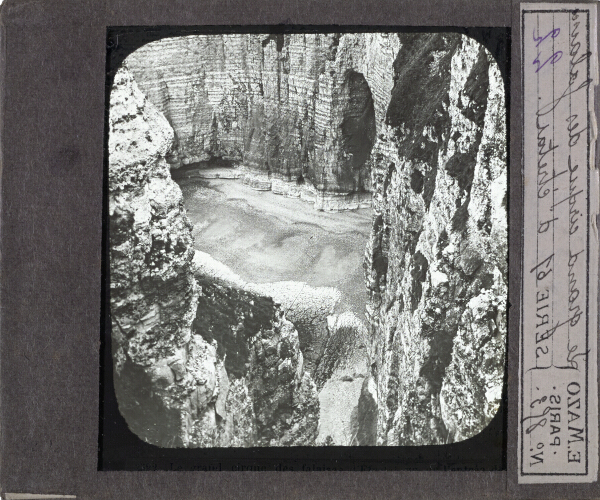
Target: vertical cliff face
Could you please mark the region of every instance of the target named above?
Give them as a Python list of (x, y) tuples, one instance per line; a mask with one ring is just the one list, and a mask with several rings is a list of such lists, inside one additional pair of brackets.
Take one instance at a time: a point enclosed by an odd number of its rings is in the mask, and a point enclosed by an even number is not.
[[(111, 98), (110, 130), (111, 302), (116, 383), (121, 409), (133, 430), (148, 441), (165, 446), (241, 446), (315, 443), (320, 401), (334, 408), (342, 387), (359, 406), (350, 409), (341, 434), (332, 419), (317, 439), (331, 437), (362, 445), (414, 445), (456, 442), (477, 434), (491, 421), (501, 402), (505, 360), (507, 272), (506, 189), (507, 185), (505, 93), (498, 65), (482, 46), (463, 35), (438, 33), (367, 34), (319, 35), (230, 35), (169, 38), (143, 46), (126, 60), (149, 100), (145, 100), (126, 69), (118, 72)], [(197, 282), (192, 275), (191, 236), (178, 188), (170, 178), (169, 168), (219, 159), (240, 164), (244, 181), (258, 188), (311, 199), (317, 208), (358, 207), (365, 192), (373, 204), (373, 228), (365, 254), (368, 334), (355, 317), (334, 316), (334, 298), (321, 299), (317, 289), (299, 305), (293, 283), (249, 285), (236, 278), (221, 279), (196, 266)]]
[(377, 384), (379, 444), (393, 445), (441, 444), (466, 439), (484, 429), (499, 407), (503, 387), (507, 280), (505, 103), (503, 84), (497, 64), (482, 46), (465, 36), (450, 34), (403, 34), (401, 48), (394, 62), (394, 86), (385, 121), (372, 153), (374, 225), (365, 260), (366, 279), (370, 294), (369, 312), (372, 336), (373, 377)]
[[(118, 71), (111, 96), (109, 148), (110, 153), (109, 176), (111, 322), (115, 368), (115, 387), (120, 409), (134, 433), (146, 440), (164, 446), (183, 446), (188, 442), (187, 422), (189, 391), (206, 378), (190, 367), (191, 323), (194, 317), (199, 289), (188, 269), (192, 257), (190, 227), (185, 217), (179, 187), (170, 179), (168, 166), (165, 160), (173, 139), (173, 132), (167, 121), (141, 94), (126, 71)], [(203, 343), (198, 346), (198, 353), (214, 371), (216, 360), (209, 347)]]
[(315, 443), (319, 408), (314, 384), (304, 369), (296, 330), (270, 299), (207, 283), (199, 286), (194, 276), (191, 228), (186, 216), (179, 187), (171, 180), (167, 158), (172, 152), (173, 131), (167, 120), (142, 94), (126, 68), (121, 68), (116, 74), (111, 94), (109, 125), (110, 305), (115, 383), (115, 389), (121, 412), (133, 432), (146, 441), (164, 447), (295, 445)]
[(251, 35), (193, 36), (164, 39), (144, 46), (128, 57), (128, 64), (145, 94), (165, 115), (174, 128), (177, 140), (177, 152), (170, 157), (174, 166), (224, 158), (247, 167), (247, 182), (261, 189), (290, 190), (280, 183), (307, 184), (314, 188), (318, 207), (336, 206), (337, 195), (369, 191), (371, 180), (367, 162), (375, 140), (378, 123), (382, 123), (393, 83), (391, 65), (399, 46), (398, 36), (383, 34)]

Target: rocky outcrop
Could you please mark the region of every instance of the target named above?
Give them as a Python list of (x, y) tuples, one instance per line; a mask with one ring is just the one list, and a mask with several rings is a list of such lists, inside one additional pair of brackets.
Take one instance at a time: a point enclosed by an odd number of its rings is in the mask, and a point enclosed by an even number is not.
[[(204, 252), (196, 251), (193, 261), (195, 274), (200, 283), (208, 283), (229, 289), (228, 295), (247, 295), (253, 299), (242, 301), (237, 299), (236, 303), (252, 304), (252, 313), (241, 314), (252, 321), (260, 321), (260, 303), (281, 308), (288, 320), (292, 322), (298, 333), (299, 346), (303, 355), (304, 371), (310, 374), (319, 393), (319, 428), (317, 444), (349, 445), (358, 443), (359, 416), (358, 403), (365, 380), (369, 373), (368, 350), (368, 334), (363, 322), (352, 312), (334, 313), (339, 306), (340, 292), (330, 287), (314, 287), (298, 282), (282, 282), (259, 284), (247, 283), (227, 267)], [(224, 322), (234, 324), (237, 320), (228, 318), (240, 316), (240, 312), (229, 308), (227, 296), (214, 300), (214, 308), (218, 305), (218, 318), (205, 313), (195, 320), (206, 324), (198, 330), (207, 331), (219, 329), (218, 324)], [(239, 346), (230, 346), (228, 350), (234, 354), (225, 362), (238, 364), (238, 372), (243, 371), (248, 363), (248, 355), (245, 342), (241, 341)], [(238, 324), (236, 338), (240, 339), (247, 327), (248, 319)], [(201, 300), (197, 311), (210, 311), (213, 307), (207, 307)], [(369, 423), (376, 422), (371, 410)], [(207, 285), (207, 289), (213, 289), (214, 285)], [(310, 415), (318, 414), (311, 410)], [(228, 367), (228, 373), (234, 371)]]
[[(168, 165), (165, 159), (173, 139), (173, 133), (167, 121), (141, 94), (127, 71), (123, 70), (116, 74), (111, 98), (109, 142), (110, 292), (111, 325), (116, 393), (120, 410), (133, 432), (146, 441), (163, 446), (186, 446), (190, 440), (188, 429), (190, 409), (190, 393), (198, 386), (210, 385), (208, 371), (214, 385), (217, 360), (209, 345), (201, 341), (197, 346), (190, 330), (200, 290), (188, 268), (192, 257), (190, 228), (185, 216), (179, 188), (170, 178)], [(194, 369), (195, 357), (208, 369), (203, 373)]]
[[(200, 279), (202, 293), (198, 302), (197, 314), (191, 329), (208, 343), (216, 346), (217, 359), (223, 364), (228, 383), (245, 388), (245, 392), (235, 391), (223, 395), (223, 405), (221, 409), (216, 405), (216, 413), (222, 420), (222, 433), (219, 437), (219, 442), (229, 443), (234, 439), (238, 445), (249, 446), (312, 445), (315, 441), (319, 415), (319, 405), (314, 382), (304, 367), (297, 331), (292, 323), (285, 318), (283, 311), (271, 298), (250, 293), (246, 291), (213, 283), (212, 280)], [(247, 434), (240, 440), (233, 429), (245, 427)]]
[(304, 369), (297, 331), (271, 299), (236, 290), (215, 282), (197, 283), (194, 272), (191, 228), (186, 216), (179, 187), (171, 180), (167, 158), (172, 152), (173, 131), (166, 119), (139, 91), (127, 68), (123, 67), (116, 73), (111, 94), (109, 124), (110, 306), (115, 386), (120, 411), (133, 432), (145, 441), (163, 447), (314, 445), (317, 432), (319, 408), (314, 382)]
[(244, 181), (257, 189), (270, 189), (312, 201), (318, 209), (335, 210), (369, 205), (371, 177), (367, 164), (377, 133), (379, 124), (383, 124), (393, 82), (392, 63), (401, 42), (396, 34), (372, 34), (211, 35), (198, 35), (165, 39), (145, 45), (129, 56), (127, 62), (145, 94), (165, 115), (175, 130), (177, 149), (169, 158), (173, 166), (225, 159), (245, 167)]
[(329, 336), (328, 320), (335, 311), (340, 299), (340, 293), (337, 289), (330, 287), (313, 287), (301, 282), (278, 282), (274, 283), (249, 285), (252, 290), (273, 298), (283, 309), (286, 315), (294, 324), (298, 330), (302, 351), (304, 355), (307, 369), (313, 374), (318, 387), (321, 388), (325, 379), (316, 375), (316, 369), (322, 359)]
[(366, 253), (365, 268), (370, 297), (369, 312), (372, 336), (373, 376), (377, 386), (378, 414), (378, 444), (397, 445), (441, 444), (466, 439), (483, 430), (500, 406), (503, 384), (506, 331), (507, 258), (506, 199), (507, 173), (504, 87), (497, 64), (482, 46), (467, 37), (453, 34), (404, 34), (394, 65), (395, 82), (385, 120), (370, 159), (373, 177), (374, 225)]
[[(340, 293), (337, 289), (330, 287), (313, 287), (305, 283), (292, 281), (259, 284), (246, 282), (229, 268), (206, 253), (196, 250), (193, 260), (195, 275), (199, 281), (207, 281), (247, 293), (269, 298), (282, 309), (286, 318), (292, 322), (297, 330), (305, 369), (313, 374), (323, 355), (325, 347), (329, 337), (328, 323), (339, 305)], [(317, 382), (320, 389), (322, 383)]]
[[(164, 116), (139, 94), (126, 70), (118, 73), (111, 102), (110, 177), (111, 217), (111, 305), (118, 391), (126, 396), (122, 408), (132, 428), (145, 429), (144, 439), (169, 446), (230, 446), (305, 444), (315, 441), (317, 419), (322, 418), (317, 441), (324, 444), (397, 445), (443, 444), (467, 439), (484, 429), (501, 405), (505, 360), (507, 273), (506, 190), (507, 184), (505, 95), (499, 67), (480, 44), (460, 34), (442, 33), (196, 36), (163, 39), (142, 47), (126, 60), (143, 89)], [(339, 309), (335, 290), (309, 288), (300, 283), (248, 284), (218, 263), (190, 250), (191, 238), (179, 192), (168, 171), (185, 164), (185, 177), (201, 162), (207, 176), (238, 178), (253, 188), (312, 201), (317, 208), (339, 210), (373, 204), (373, 225), (364, 263), (369, 300), (367, 334)], [(342, 393), (355, 402), (340, 409), (346, 419), (337, 428), (323, 419), (323, 407), (336, 408)]]
[[(340, 292), (332, 287), (314, 287), (302, 282), (289, 281), (270, 283), (248, 283), (226, 266), (204, 252), (196, 250), (193, 260), (195, 275), (199, 282), (208, 282), (230, 288), (240, 293), (267, 298), (281, 308), (286, 318), (293, 323), (298, 332), (299, 344), (303, 355), (304, 369), (309, 372), (320, 390), (333, 373), (344, 369), (357, 370), (358, 366), (367, 362), (367, 332), (362, 322), (354, 313), (347, 311), (337, 315), (340, 304)], [(359, 369), (364, 376), (364, 366)]]

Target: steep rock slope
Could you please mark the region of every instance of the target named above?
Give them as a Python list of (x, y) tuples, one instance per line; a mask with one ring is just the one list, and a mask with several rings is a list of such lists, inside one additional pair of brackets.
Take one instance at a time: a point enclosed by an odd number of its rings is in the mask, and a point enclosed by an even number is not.
[[(369, 362), (372, 373), (355, 392), (360, 404), (350, 422), (352, 438), (359, 444), (417, 445), (446, 443), (466, 439), (481, 431), (492, 419), (501, 401), (505, 361), (507, 268), (506, 205), (506, 121), (503, 83), (496, 62), (477, 42), (457, 34), (405, 33), (395, 34), (192, 36), (166, 39), (146, 45), (127, 59), (143, 90), (167, 118), (175, 131), (174, 146), (161, 151), (161, 167), (206, 162), (221, 158), (241, 164), (243, 181), (255, 187), (314, 201), (317, 208), (342, 208), (360, 205), (364, 191), (372, 191), (374, 214), (372, 234), (365, 254), (365, 275), (369, 294)], [(352, 377), (334, 355), (337, 335), (324, 334), (323, 317), (301, 324), (299, 347), (308, 347), (306, 364), (321, 390), (330, 379)], [(280, 338), (286, 323), (277, 323), (278, 305), (301, 318), (310, 310), (286, 308), (284, 295), (279, 301), (263, 290), (244, 289), (231, 315), (237, 321), (266, 308), (273, 311), (273, 330)], [(255, 422), (255, 406), (243, 398), (250, 379), (259, 380), (251, 365), (258, 353), (253, 347), (243, 359), (244, 368), (229, 385), (237, 413)], [(209, 294), (238, 294), (238, 286), (216, 280), (204, 284)], [(297, 421), (289, 411), (274, 410), (275, 426), (288, 433)], [(268, 294), (274, 301), (259, 309), (247, 309), (247, 303)], [(228, 360), (214, 348), (215, 372)], [(216, 339), (201, 332), (193, 338), (211, 345)], [(263, 432), (244, 422), (234, 428), (250, 428), (253, 437)], [(275, 439), (265, 434), (263, 443)], [(238, 441), (255, 439), (239, 435)], [(293, 355), (290, 362), (301, 364)]]
[(271, 189), (298, 197), (303, 189), (305, 197), (317, 202), (317, 208), (340, 207), (347, 203), (363, 203), (367, 200), (342, 197), (370, 190), (370, 172), (366, 164), (376, 137), (378, 125), (383, 123), (393, 82), (392, 64), (400, 43), (396, 34), (293, 34), (289, 35), (198, 35), (165, 39), (145, 45), (129, 56), (127, 62), (145, 94), (163, 112), (174, 128), (177, 139), (177, 154), (172, 156), (173, 165), (196, 163), (218, 158), (232, 160), (246, 167), (245, 181), (259, 189)]
[(297, 446), (314, 444), (319, 416), (319, 402), (316, 396), (316, 388), (308, 371), (304, 370), (304, 363), (297, 332), (293, 324), (285, 318), (283, 310), (270, 298), (239, 289), (216, 284), (212, 280), (201, 277), (199, 282), (203, 290), (198, 303), (197, 314), (192, 327), (194, 332), (216, 347), (217, 358), (223, 363), (228, 386), (224, 395), (222, 385), (220, 390), (221, 401), (217, 398), (215, 408), (217, 416), (223, 419), (218, 442), (238, 446)]
[(398, 445), (440, 444), (466, 439), (484, 429), (499, 407), (503, 384), (506, 329), (507, 256), (506, 217), (506, 189), (507, 185), (504, 88), (497, 64), (480, 44), (463, 36), (452, 34), (402, 34), (402, 45), (394, 63), (394, 86), (385, 121), (371, 155), (375, 220), (364, 263), (370, 296), (369, 313), (372, 336), (373, 377), (377, 387), (378, 413), (377, 433), (379, 444)]
[(173, 131), (165, 118), (140, 92), (127, 68), (123, 67), (116, 74), (112, 90), (109, 123), (110, 309), (116, 394), (121, 412), (133, 432), (146, 441), (163, 447), (311, 445), (316, 439), (319, 407), (314, 383), (305, 371), (296, 330), (270, 299), (246, 293), (242, 294), (214, 283), (197, 284), (193, 269), (193, 242), (179, 187), (172, 181), (166, 159), (172, 151)]
[[(358, 403), (365, 380), (369, 374), (367, 330), (354, 312), (346, 311), (340, 314), (333, 313), (338, 305), (339, 291), (329, 287), (314, 287), (298, 282), (283, 282), (259, 284), (247, 283), (227, 267), (204, 252), (196, 251), (194, 258), (194, 271), (200, 283), (207, 283), (207, 289), (226, 288), (232, 294), (252, 296), (252, 315), (233, 310), (227, 304), (228, 298), (215, 296), (214, 306), (218, 306), (218, 314), (203, 314), (195, 323), (205, 322), (204, 331), (220, 330), (219, 323), (234, 323), (238, 324), (236, 339), (241, 338), (249, 323), (261, 321), (261, 310), (274, 304), (281, 309), (297, 330), (300, 349), (303, 355), (304, 371), (310, 373), (319, 392), (320, 412), (306, 411), (306, 415), (319, 415), (319, 433), (316, 444), (331, 442), (337, 445), (374, 444), (376, 439), (366, 442), (359, 433), (358, 426), (359, 414)], [(243, 340), (237, 348), (230, 346), (229, 352), (233, 353), (225, 363), (235, 363), (240, 371), (246, 370), (248, 352)], [(198, 311), (209, 311), (213, 308), (200, 304)], [(245, 318), (239, 323), (227, 316), (240, 317), (241, 313)], [(376, 422), (371, 413), (370, 422)]]
[[(337, 315), (328, 316), (328, 334), (315, 374), (317, 385), (322, 387), (319, 394), (322, 409), (319, 430), (318, 442), (338, 445), (376, 445), (376, 439), (365, 439), (360, 432), (361, 420), (364, 413), (365, 403), (359, 404), (363, 386), (369, 375), (368, 342), (368, 333), (362, 321), (353, 312), (347, 311)], [(370, 417), (373, 423), (376, 415), (374, 412)]]

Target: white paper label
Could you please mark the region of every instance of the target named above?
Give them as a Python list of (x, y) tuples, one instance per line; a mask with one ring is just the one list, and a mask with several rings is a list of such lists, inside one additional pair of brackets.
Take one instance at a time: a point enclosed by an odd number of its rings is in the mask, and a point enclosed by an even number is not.
[(598, 180), (594, 160), (596, 133), (593, 92), (597, 79), (596, 6), (592, 4), (521, 4), (523, 96), (524, 250), (522, 292), (522, 320), (520, 336), (519, 421), (519, 483), (593, 482), (597, 479), (598, 450), (597, 369), (597, 287), (598, 237), (595, 222), (598, 204)]

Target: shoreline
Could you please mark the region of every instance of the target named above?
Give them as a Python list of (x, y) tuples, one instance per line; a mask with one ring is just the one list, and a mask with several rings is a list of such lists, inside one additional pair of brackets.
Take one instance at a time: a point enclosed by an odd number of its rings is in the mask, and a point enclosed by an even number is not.
[(303, 180), (302, 183), (286, 180), (261, 171), (242, 166), (238, 167), (219, 167), (197, 168), (191, 166), (171, 170), (171, 174), (174, 180), (179, 183), (187, 181), (200, 180), (214, 180), (218, 179), (238, 181), (256, 191), (270, 191), (274, 194), (290, 198), (296, 198), (313, 205), (314, 210), (326, 212), (344, 212), (372, 208), (372, 193), (368, 191), (354, 192), (330, 192), (318, 190), (309, 182)]
[(320, 212), (298, 199), (282, 197), (270, 191), (257, 191), (235, 180), (216, 178), (199, 182), (191, 180), (180, 182), (187, 214), (193, 225), (194, 245), (196, 249), (208, 254), (231, 269), (246, 281), (259, 284), (286, 281), (303, 282), (315, 287), (332, 286), (342, 293), (342, 304), (364, 319), (366, 311), (367, 291), (363, 268), (364, 254), (371, 230), (372, 218), (371, 209), (340, 212)]

